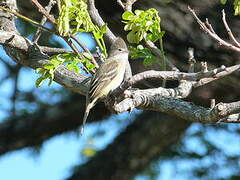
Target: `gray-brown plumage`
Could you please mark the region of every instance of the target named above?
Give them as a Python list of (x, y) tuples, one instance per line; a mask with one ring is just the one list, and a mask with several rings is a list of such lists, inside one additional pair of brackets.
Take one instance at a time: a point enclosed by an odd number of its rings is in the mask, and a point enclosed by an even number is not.
[(118, 87), (119, 87), (123, 80), (126, 67), (126, 64), (128, 60), (128, 50), (126, 45), (123, 39), (119, 38), (117, 38), (111, 46), (109, 54), (109, 57), (104, 61), (96, 72), (93, 76), (91, 80), (89, 89), (88, 93), (86, 97), (86, 108), (83, 120), (83, 122), (81, 130), (81, 134), (83, 134), (84, 128), (90, 109), (96, 104), (98, 100), (105, 98), (109, 93)]

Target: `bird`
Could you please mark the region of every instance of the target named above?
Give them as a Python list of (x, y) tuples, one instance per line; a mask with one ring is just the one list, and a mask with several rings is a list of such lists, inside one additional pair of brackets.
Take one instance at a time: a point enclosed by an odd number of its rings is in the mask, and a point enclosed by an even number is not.
[(88, 89), (88, 92), (86, 96), (86, 107), (80, 132), (81, 136), (84, 132), (84, 128), (88, 115), (90, 111), (96, 104), (99, 100), (103, 99), (108, 96), (111, 92), (121, 85), (121, 84), (124, 79), (124, 75), (127, 63), (128, 63), (128, 56), (129, 52), (126, 44), (122, 38), (118, 37), (111, 45), (108, 58), (104, 61), (96, 71), (92, 78), (91, 77), (90, 85)]

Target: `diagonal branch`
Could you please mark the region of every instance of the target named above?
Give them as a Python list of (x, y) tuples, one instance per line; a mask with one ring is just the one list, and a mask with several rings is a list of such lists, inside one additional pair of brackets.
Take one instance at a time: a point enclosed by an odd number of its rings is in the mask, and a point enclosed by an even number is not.
[[(38, 26), (38, 28), (35, 34), (34, 33), (33, 42), (36, 43), (37, 43), (41, 35), (41, 30)], [(48, 6), (46, 8), (47, 13), (49, 14), (52, 8), (56, 2), (55, 0), (50, 0)], [(43, 16), (41, 21), (40, 24), (43, 25), (44, 25), (47, 20), (47, 17), (45, 16)], [(33, 0), (32, 2), (34, 2)]]
[[(28, 40), (21, 36), (17, 35), (16, 35), (12, 32), (0, 31), (0, 38), (1, 36), (0, 43), (2, 45), (14, 48), (21, 51), (25, 56), (25, 58), (19, 59), (21, 60), (16, 59), (17, 63), (36, 69), (37, 67), (41, 67), (44, 65), (49, 63), (48, 56), (40, 52), (33, 52), (39, 55), (35, 56), (28, 56), (29, 54), (29, 50), (33, 48), (34, 45)], [(63, 66), (60, 66), (60, 67), (56, 69), (54, 73), (56, 82), (57, 82), (70, 89), (81, 94), (85, 94), (87, 90), (87, 88), (88, 82), (86, 81), (87, 77), (83, 75), (69, 70)]]
[(133, 4), (138, 0), (127, 0), (126, 3), (124, 3), (120, 0), (117, 0), (117, 2), (124, 10), (125, 11), (132, 11), (132, 8)]
[[(94, 0), (88, 0), (88, 5), (89, 13), (94, 24), (95, 24), (100, 27), (104, 26), (106, 24), (101, 17), (97, 9), (96, 9)], [(116, 37), (108, 27), (107, 27), (105, 36), (107, 40), (110, 44), (112, 44), (116, 38)]]
[(133, 76), (127, 81), (122, 84), (121, 88), (123, 91), (132, 86), (142, 81), (155, 78), (155, 79), (170, 80), (181, 80), (196, 81), (194, 84), (196, 87), (205, 84), (223, 77), (240, 70), (240, 65), (237, 65), (226, 68), (225, 66), (208, 71), (202, 71), (195, 73), (189, 73), (173, 71), (158, 71), (152, 70), (139, 73)]
[(226, 15), (224, 10), (222, 10), (222, 19), (226, 30), (230, 38), (235, 45), (236, 46), (240, 48), (240, 44), (236, 39), (233, 34), (227, 23), (226, 19)]
[(56, 22), (55, 18), (51, 15), (49, 13), (38, 1), (39, 0), (31, 0), (32, 2), (43, 15), (53, 24), (56, 24)]
[(188, 8), (190, 12), (191, 12), (193, 16), (196, 20), (197, 22), (200, 26), (203, 31), (208, 34), (211, 38), (219, 43), (219, 45), (223, 47), (239, 53), (240, 53), (240, 48), (232, 44), (225, 41), (218, 36), (213, 29), (211, 25), (208, 21), (207, 19), (205, 24), (204, 22), (203, 22), (199, 19), (194, 10), (189, 7)]

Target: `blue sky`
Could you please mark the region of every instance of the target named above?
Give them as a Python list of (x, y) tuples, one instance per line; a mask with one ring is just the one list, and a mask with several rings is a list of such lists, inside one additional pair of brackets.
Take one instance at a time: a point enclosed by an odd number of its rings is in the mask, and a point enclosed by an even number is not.
[(14, 179), (29, 180), (33, 179), (36, 180), (41, 180), (45, 179), (58, 180), (63, 179), (69, 175), (71, 171), (71, 167), (79, 162), (80, 158), (79, 154), (81, 145), (74, 136), (65, 136), (64, 135), (57, 137), (53, 138), (44, 144), (39, 154), (35, 154), (30, 150), (25, 149), (15, 152), (10, 153), (0, 158), (0, 179), (7, 180), (16, 180)]

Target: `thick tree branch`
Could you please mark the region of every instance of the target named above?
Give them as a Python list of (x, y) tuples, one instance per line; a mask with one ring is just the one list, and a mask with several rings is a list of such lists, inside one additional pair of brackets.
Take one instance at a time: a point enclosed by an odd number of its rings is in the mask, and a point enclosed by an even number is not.
[[(0, 44), (22, 51), (25, 55), (25, 58), (18, 59), (16, 59), (21, 61), (17, 62), (19, 61), (16, 62), (19, 63), (23, 65), (28, 66), (34, 69), (38, 67), (42, 67), (44, 65), (49, 63), (48, 56), (45, 55), (40, 52), (36, 52), (38, 51), (32, 50), (34, 45), (30, 43), (32, 42), (28, 40), (21, 36), (14, 34), (14, 32), (10, 32), (2, 31), (0, 29)], [(85, 94), (87, 90), (87, 80), (86, 82), (87, 77), (81, 74), (79, 74), (69, 70), (63, 66), (61, 66), (55, 70), (55, 80), (62, 85), (76, 92), (81, 94)], [(28, 56), (29, 52), (29, 50), (31, 51), (36, 51), (35, 52), (30, 53), (32, 54), (30, 57)], [(39, 54), (37, 55), (32, 56), (34, 55), (33, 54)]]
[(229, 122), (239, 122), (239, 115), (235, 115), (240, 113), (240, 101), (235, 102), (231, 103), (221, 103), (217, 104), (214, 108), (206, 108), (199, 106), (193, 104), (179, 99), (173, 98), (172, 94), (169, 94), (169, 96), (164, 95), (164, 96), (161, 95), (155, 90), (140, 90), (135, 92), (131, 94), (131, 98), (127, 98), (115, 106), (115, 110), (119, 112), (123, 112), (136, 107), (146, 110), (152, 110), (169, 114), (174, 115), (181, 118), (189, 121), (205, 123)]
[[(118, 112), (121, 112), (138, 107), (144, 108), (146, 104), (148, 105), (151, 100), (151, 96), (156, 95), (160, 96), (182, 98), (191, 93), (192, 84), (188, 88), (181, 88), (185, 91), (180, 91), (177, 89), (170, 89), (160, 88), (148, 90), (144, 90), (134, 91), (130, 96), (139, 97), (130, 103), (128, 99), (122, 101), (121, 105), (115, 106), (115, 110)], [(143, 73), (139, 75), (134, 76), (132, 82), (136, 83), (139, 78), (137, 77), (151, 78), (153, 77), (171, 79), (176, 79), (181, 80), (179, 79), (197, 80), (204, 77), (215, 76), (207, 80), (215, 80), (228, 74), (240, 69), (238, 65), (227, 68), (223, 67), (211, 71), (207, 71), (198, 73), (191, 73), (169, 72), (158, 72), (151, 71)], [(66, 87), (72, 90), (81, 94), (86, 94), (87, 88), (86, 77), (68, 70), (63, 66), (58, 68), (55, 72), (55, 80)], [(33, 46), (29, 41), (23, 38), (22, 39), (18, 36), (14, 36), (9, 41), (9, 34), (4, 33), (3, 37), (2, 42), (12, 47), (18, 48), (25, 51)], [(24, 59), (21, 63), (25, 65), (29, 66), (33, 68), (40, 67), (48, 62), (47, 57), (40, 53), (38, 57), (30, 57), (33, 59)], [(200, 81), (196, 83), (198, 86), (204, 82), (200, 80)], [(121, 107), (123, 103), (124, 101), (124, 108)], [(125, 108), (126, 105), (130, 107)], [(39, 58), (43, 56), (43, 59)], [(205, 77), (205, 83), (207, 82)], [(184, 95), (183, 97), (182, 92)]]
[[(88, 5), (89, 13), (94, 24), (98, 25), (100, 27), (104, 26), (106, 24), (103, 20), (98, 12), (98, 11), (95, 6), (95, 1), (93, 0), (88, 0)], [(116, 37), (108, 27), (107, 28), (105, 36), (107, 40), (110, 44), (112, 44), (116, 38)]]
[[(29, 41), (24, 37), (17, 34), (13, 31), (8, 31), (0, 30), (0, 38), (1, 36), (0, 43), (2, 45), (6, 45), (12, 48), (13, 48), (17, 49), (26, 53), (28, 52), (28, 49), (29, 45), (27, 41)], [(49, 55), (53, 55), (63, 53), (68, 53), (72, 52), (72, 51), (61, 48), (55, 48), (44, 46), (39, 46), (40, 50), (44, 53), (48, 54)]]
[[(120, 139), (109, 148), (106, 149), (110, 149), (113, 151), (107, 151), (104, 153), (99, 153), (99, 158), (95, 157), (91, 162), (87, 164), (74, 175), (75, 179), (93, 179), (93, 176), (99, 177), (100, 175), (104, 179), (113, 177), (118, 177), (122, 180), (124, 180), (123, 175), (127, 180), (135, 174), (139, 172), (150, 163), (150, 162), (158, 157), (162, 151), (169, 146), (165, 144), (171, 143), (172, 144), (176, 142), (171, 140), (175, 137), (175, 140), (179, 139), (181, 135), (188, 126), (182, 127), (183, 120), (170, 122), (165, 118), (162, 119), (156, 118), (156, 112), (151, 119), (148, 113), (143, 119), (143, 121), (139, 121), (139, 126), (133, 126), (131, 132), (136, 134), (129, 134), (132, 136), (125, 136), (125, 138)], [(183, 51), (181, 47), (185, 48), (185, 45), (189, 47), (189, 45), (183, 44), (184, 34), (190, 34), (190, 33), (183, 32), (181, 38), (178, 39), (179, 44), (178, 44), (173, 47), (179, 47), (178, 49), (174, 48), (174, 53), (180, 53), (176, 51), (181, 51), (180, 60), (184, 51)], [(230, 123), (230, 119), (235, 120), (239, 119), (239, 114), (234, 114), (226, 117)], [(44, 135), (45, 131), (41, 131), (50, 125), (45, 123), (45, 126), (41, 126), (41, 128), (37, 137), (42, 137), (40, 133)], [(11, 138), (11, 143), (13, 143), (6, 147), (14, 147), (14, 143), (18, 144), (16, 140)], [(146, 127), (145, 131), (140, 131), (138, 135), (138, 130), (140, 125), (143, 125), (142, 128)], [(54, 130), (58, 129), (58, 124), (57, 120), (55, 126), (50, 126)], [(182, 26), (177, 28), (181, 32), (186, 27)], [(79, 112), (79, 108), (71, 113), (83, 113)], [(152, 123), (152, 125), (148, 127), (146, 123)], [(25, 141), (22, 139), (18, 139), (20, 143)], [(15, 137), (8, 134), (7, 138), (10, 137)], [(162, 134), (157, 134), (157, 132), (162, 132)], [(8, 138), (4, 140), (8, 143)], [(144, 148), (140, 148), (143, 146), (140, 144), (144, 144)], [(121, 165), (116, 165), (121, 161)], [(201, 43), (196, 43), (196, 47), (198, 45)], [(179, 133), (178, 129), (182, 129)], [(142, 151), (142, 149), (146, 149), (146, 151)], [(131, 164), (135, 164), (134, 168)], [(106, 175), (114, 175), (110, 177)], [(61, 111), (66, 111), (66, 108)], [(170, 45), (172, 40), (170, 38)], [(94, 178), (99, 180), (101, 178)], [(181, 106), (181, 103), (177, 104)], [(50, 129), (46, 129), (47, 132)], [(28, 136), (32, 136), (30, 133)], [(137, 148), (140, 151), (136, 151)], [(186, 15), (184, 13), (184, 18)], [(194, 34), (198, 33), (191, 33)], [(145, 140), (147, 141), (140, 141)]]

